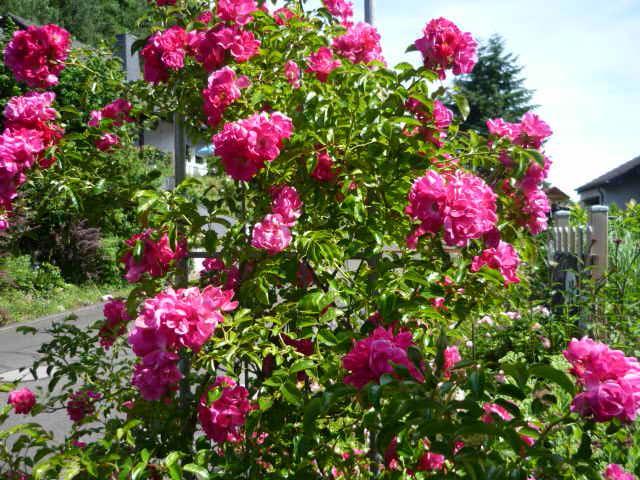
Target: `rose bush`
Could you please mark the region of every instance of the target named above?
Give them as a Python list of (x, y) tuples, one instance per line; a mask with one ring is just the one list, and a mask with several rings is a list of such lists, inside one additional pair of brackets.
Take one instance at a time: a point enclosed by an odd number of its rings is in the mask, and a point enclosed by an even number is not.
[[(595, 478), (627, 475), (622, 467), (594, 450), (601, 439), (631, 430), (639, 405), (638, 361), (591, 339), (571, 341), (563, 357), (542, 352), (530, 363), (516, 352), (495, 358), (493, 350), (482, 350), (482, 329), (523, 322), (521, 313), (506, 309), (528, 294), (528, 275), (537, 245), (533, 235), (545, 229), (549, 206), (542, 187), (550, 163), (542, 149), (550, 127), (532, 113), (517, 124), (491, 120), (489, 139), (457, 130), (458, 119), (439, 100), (446, 90), (438, 80), (473, 69), (476, 44), (471, 35), (444, 18), (429, 22), (412, 47), (422, 66), (403, 63), (391, 69), (383, 61), (376, 29), (353, 21), (350, 2), (327, 0), (318, 11), (294, 0), (272, 14), (268, 6), (251, 0), (219, 0), (211, 12), (203, 1), (152, 2), (146, 21), (150, 35), (139, 43), (146, 82), (132, 83), (127, 101), (139, 109), (163, 109), (181, 118), (190, 137), (215, 145), (211, 166), (220, 181), (211, 189), (190, 178), (171, 192), (141, 191), (137, 195), (141, 232), (122, 246), (123, 275), (136, 286), (128, 299), (109, 302), (104, 321), (84, 332), (69, 322), (56, 323), (36, 365), (52, 368), (49, 390), (39, 393), (31, 416), (66, 407), (73, 424), (64, 439), (55, 441), (35, 424), (4, 431), (3, 440), (17, 432), (19, 446), (35, 449), (36, 455), (13, 454), (10, 440), (1, 451), (8, 475), (32, 474), (34, 478), (485, 478), (498, 479)], [(129, 106), (121, 101), (89, 115), (93, 125), (127, 123)], [(199, 276), (185, 277), (185, 250), (202, 250), (208, 257)], [(456, 97), (462, 117), (469, 111), (463, 98)], [(58, 139), (62, 156), (68, 138)]]

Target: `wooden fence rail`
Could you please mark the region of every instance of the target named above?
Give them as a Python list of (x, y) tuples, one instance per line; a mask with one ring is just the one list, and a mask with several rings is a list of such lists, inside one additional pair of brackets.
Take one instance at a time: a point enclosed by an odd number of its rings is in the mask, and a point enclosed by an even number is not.
[(589, 210), (589, 220), (587, 225), (574, 226), (570, 225), (569, 218), (570, 213), (566, 210), (560, 210), (554, 213), (549, 244), (549, 253), (550, 259), (554, 259), (559, 254), (569, 254), (576, 257), (582, 267), (590, 269), (591, 277), (595, 280), (601, 279), (606, 273), (608, 266), (608, 219), (609, 208), (605, 206), (592, 206)]

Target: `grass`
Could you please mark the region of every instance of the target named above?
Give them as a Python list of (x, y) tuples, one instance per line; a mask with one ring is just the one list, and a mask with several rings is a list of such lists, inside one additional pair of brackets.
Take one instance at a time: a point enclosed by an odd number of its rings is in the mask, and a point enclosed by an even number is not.
[(0, 289), (0, 325), (15, 322), (22, 322), (48, 315), (62, 312), (99, 302), (104, 295), (125, 296), (129, 293), (131, 287), (124, 285), (98, 285), (90, 283), (80, 285), (65, 284), (46, 292), (34, 290), (28, 293), (23, 290), (10, 288), (6, 289)]

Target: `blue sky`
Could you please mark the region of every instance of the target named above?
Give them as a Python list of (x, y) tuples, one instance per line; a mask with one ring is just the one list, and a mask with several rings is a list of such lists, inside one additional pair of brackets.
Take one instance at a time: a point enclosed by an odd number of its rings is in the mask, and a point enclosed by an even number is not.
[[(376, 14), (375, 23), (381, 34), (385, 57), (391, 65), (410, 59), (418, 62), (418, 53), (404, 54), (404, 49), (418, 37), (422, 28), (431, 18), (443, 16), (453, 21), (480, 40), (497, 32), (505, 38), (507, 49), (518, 55), (523, 67), (527, 87), (535, 90), (534, 103), (540, 105), (537, 111), (553, 129), (554, 135), (547, 143), (546, 150), (553, 160), (550, 180), (569, 194), (574, 194), (573, 189), (618, 165), (640, 154), (639, 118), (640, 112), (640, 0), (544, 0), (535, 2), (530, 0), (375, 0)], [(362, 0), (354, 0), (357, 18), (362, 19)]]

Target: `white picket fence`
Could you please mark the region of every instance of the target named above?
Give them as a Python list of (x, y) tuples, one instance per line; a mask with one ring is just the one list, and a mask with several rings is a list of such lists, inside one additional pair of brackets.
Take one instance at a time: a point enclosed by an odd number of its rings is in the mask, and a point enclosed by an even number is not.
[(595, 280), (601, 279), (606, 273), (608, 266), (608, 206), (598, 206), (589, 207), (589, 220), (587, 225), (573, 226), (569, 225), (569, 211), (565, 210), (556, 211), (553, 216), (553, 224), (549, 244), (549, 258), (554, 259), (557, 253), (568, 253), (576, 256), (581, 266), (590, 269), (591, 277)]

